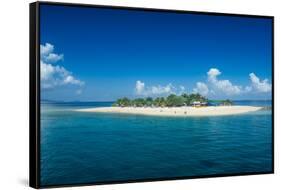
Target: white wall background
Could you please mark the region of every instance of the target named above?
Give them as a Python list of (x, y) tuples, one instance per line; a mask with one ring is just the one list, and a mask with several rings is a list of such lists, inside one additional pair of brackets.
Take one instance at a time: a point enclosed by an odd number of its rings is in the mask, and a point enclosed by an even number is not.
[[(28, 95), (28, 90), (29, 72), (28, 68), (29, 54), (29, 8), (28, 3), (33, 1), (15, 0), (2, 0), (0, 4), (0, 115), (0, 189), (7, 190), (28, 189)], [(281, 95), (279, 86), (281, 77), (278, 72), (281, 71), (279, 55), (280, 51), (281, 17), (281, 3), (277, 0), (205, 0), (203, 1), (197, 0), (95, 0), (66, 0), (68, 2), (129, 6), (133, 6), (170, 9), (177, 9), (247, 14), (270, 15), (275, 16), (275, 85), (276, 114), (275, 127), (275, 175), (265, 175), (200, 179), (171, 181), (161, 182), (138, 183), (115, 185), (110, 185), (69, 188), (63, 189), (84, 189), (111, 190), (111, 189), (122, 190), (134, 189), (138, 190), (147, 189), (165, 189), (163, 190), (174, 189), (180, 190), (187, 189), (213, 189), (217, 190), (224, 189), (253, 189), (257, 190), (262, 189), (279, 189), (276, 187), (281, 186), (280, 161), (280, 147), (281, 139), (279, 126), (281, 122), (280, 115), (280, 99)]]

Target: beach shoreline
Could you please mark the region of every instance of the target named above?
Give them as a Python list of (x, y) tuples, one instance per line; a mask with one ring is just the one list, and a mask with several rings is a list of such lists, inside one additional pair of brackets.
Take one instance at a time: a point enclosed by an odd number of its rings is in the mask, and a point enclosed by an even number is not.
[(99, 107), (93, 108), (77, 109), (73, 111), (83, 112), (104, 113), (109, 113), (130, 114), (139, 115), (160, 116), (179, 116), (183, 117), (183, 116), (187, 117), (202, 116), (215, 116), (234, 115), (246, 113), (260, 110), (263, 107), (253, 106), (217, 106), (197, 107), (184, 106), (182, 107), (128, 107)]

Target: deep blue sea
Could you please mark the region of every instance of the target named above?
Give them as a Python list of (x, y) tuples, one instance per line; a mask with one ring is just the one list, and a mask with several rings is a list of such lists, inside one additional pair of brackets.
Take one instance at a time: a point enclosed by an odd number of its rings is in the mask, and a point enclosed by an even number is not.
[[(164, 117), (118, 114), (91, 113), (75, 112), (74, 109), (104, 106), (110, 106), (112, 102), (99, 102), (41, 103), (41, 186), (68, 184), (86, 183), (163, 178), (190, 176), (222, 174), (232, 174), (254, 172), (270, 172), (272, 168), (272, 114), (270, 109), (239, 115), (211, 117)], [(271, 106), (271, 101), (236, 101), (235, 105), (248, 105)]]

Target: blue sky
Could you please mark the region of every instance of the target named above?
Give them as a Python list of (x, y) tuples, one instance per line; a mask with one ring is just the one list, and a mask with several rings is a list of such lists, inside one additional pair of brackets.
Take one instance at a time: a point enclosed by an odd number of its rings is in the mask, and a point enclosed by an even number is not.
[(198, 92), (212, 99), (230, 98), (235, 99), (270, 99), (271, 93), (271, 78), (272, 74), (271, 65), (271, 19), (255, 18), (167, 13), (146, 12), (142, 11), (102, 9), (79, 7), (71, 7), (48, 5), (40, 5), (40, 16), (41, 72), (41, 99), (72, 101), (110, 101), (125, 96), (130, 98), (152, 96), (166, 96), (171, 93), (180, 94), (184, 92), (190, 93)]

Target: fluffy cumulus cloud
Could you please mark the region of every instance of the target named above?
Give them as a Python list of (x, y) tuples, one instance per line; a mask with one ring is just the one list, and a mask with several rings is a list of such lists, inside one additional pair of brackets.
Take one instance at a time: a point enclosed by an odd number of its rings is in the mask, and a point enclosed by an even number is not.
[(202, 82), (197, 82), (196, 84), (196, 88), (193, 89), (194, 94), (195, 93), (198, 93), (204, 96), (207, 96), (209, 92), (208, 86), (204, 83)]
[(185, 92), (185, 87), (181, 85), (178, 88), (174, 86), (170, 83), (166, 85), (164, 85), (146, 86), (145, 83), (139, 80), (137, 81), (136, 82), (135, 89), (136, 95), (145, 96), (165, 96), (171, 94), (180, 94)]
[(53, 52), (54, 50), (54, 46), (53, 45), (49, 43), (45, 43), (45, 45), (41, 44), (40, 47), (40, 55), (42, 56), (47, 55)]
[(216, 68), (213, 68), (209, 69), (208, 73), (207, 71), (208, 79), (209, 81), (213, 82), (217, 81), (217, 76), (218, 76), (222, 73)]
[(136, 88), (136, 94), (138, 95), (142, 95), (145, 91), (145, 84), (142, 82), (138, 80), (137, 82), (136, 80), (136, 85), (135, 90)]
[(81, 86), (85, 83), (73, 77), (71, 72), (70, 72), (63, 67), (58, 65), (54, 65), (46, 63), (45, 63), (41, 61), (41, 84), (42, 88), (46, 89), (50, 88), (54, 88), (55, 86), (68, 85), (77, 85)]
[[(267, 79), (260, 79), (256, 74), (252, 73), (249, 74), (250, 84), (245, 86), (234, 84), (228, 79), (220, 79), (219, 76), (223, 74), (219, 69), (215, 68), (210, 68), (207, 74), (207, 80), (204, 82), (197, 82), (194, 87), (192, 93), (198, 93), (204, 96), (223, 97), (233, 97), (242, 95), (251, 94), (271, 93), (272, 87), (271, 82)], [(184, 86), (175, 87), (171, 83), (164, 85), (146, 86), (144, 82), (139, 80), (136, 81), (135, 90), (136, 95), (145, 96), (166, 96), (170, 94), (175, 94), (179, 95), (187, 92)]]
[[(54, 53), (54, 46), (51, 44), (47, 43), (44, 45), (40, 45), (40, 54), (41, 58), (40, 62), (41, 72), (41, 87), (44, 89), (48, 89), (53, 88), (57, 86), (70, 85), (76, 85), (81, 86), (85, 83), (84, 82), (77, 79), (71, 74), (73, 73), (69, 71), (63, 67), (59, 65), (57, 65), (53, 64), (63, 59), (63, 55)], [(82, 92), (80, 89), (80, 93)]]
[(234, 85), (231, 81), (226, 79), (224, 80), (220, 80), (219, 77), (222, 73), (219, 69), (215, 68), (211, 68), (207, 73), (207, 79), (208, 77), (207, 83), (199, 82), (196, 83), (196, 86), (193, 90), (193, 92), (202, 94), (202, 95), (206, 96), (211, 94), (212, 95), (222, 95), (233, 96), (245, 94), (250, 93), (270, 93), (272, 88), (272, 86), (268, 79), (261, 80), (260, 78), (253, 73), (249, 74), (251, 84), (245, 87), (244, 87), (240, 85)]
[(272, 86), (269, 82), (268, 79), (260, 80), (261, 79), (254, 74), (255, 73), (250, 73), (249, 75), (251, 83), (251, 84), (250, 88), (249, 86), (247, 87), (248, 91), (252, 91), (252, 90), (263, 93), (271, 92)]
[(173, 85), (171, 83), (165, 86), (157, 85), (159, 86), (152, 86), (151, 89), (151, 93), (156, 95), (159, 94), (166, 94), (173, 93), (173, 89), (174, 89)]
[(234, 85), (228, 80), (220, 80), (219, 81), (218, 76), (222, 74), (217, 68), (212, 68), (207, 72), (208, 78), (208, 80), (213, 89), (214, 92), (223, 93), (227, 95), (237, 95), (241, 94), (243, 90), (241, 86), (235, 85)]
[(52, 44), (48, 43), (44, 44), (46, 45), (40, 45), (40, 57), (42, 61), (49, 63), (55, 63), (61, 60), (63, 60), (64, 55), (62, 54), (58, 54), (54, 53), (54, 46)]

